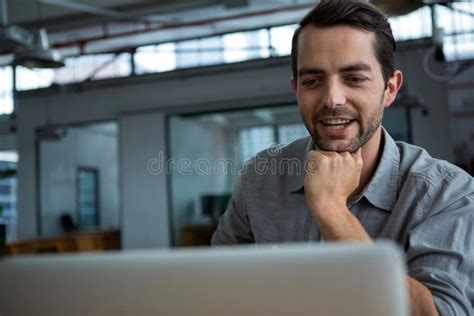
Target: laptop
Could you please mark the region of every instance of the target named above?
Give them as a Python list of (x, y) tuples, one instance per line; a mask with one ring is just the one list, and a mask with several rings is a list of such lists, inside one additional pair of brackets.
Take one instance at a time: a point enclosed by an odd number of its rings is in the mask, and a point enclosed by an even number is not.
[(0, 259), (0, 316), (46, 315), (50, 316), (83, 315), (113, 316), (122, 315), (354, 315), (400, 316), (408, 315), (405, 266), (402, 252), (392, 243), (384, 242), (371, 245), (353, 243), (295, 244), (159, 250), (80, 254), (5, 257)]

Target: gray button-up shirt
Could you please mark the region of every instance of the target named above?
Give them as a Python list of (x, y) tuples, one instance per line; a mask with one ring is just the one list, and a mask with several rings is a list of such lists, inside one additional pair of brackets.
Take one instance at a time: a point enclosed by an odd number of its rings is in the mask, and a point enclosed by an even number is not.
[[(402, 142), (395, 142), (384, 129), (383, 134), (383, 152), (374, 176), (362, 192), (348, 203), (348, 208), (358, 219), (372, 238), (394, 240), (405, 250), (409, 275), (421, 282), (431, 290), (437, 307), (441, 315), (474, 315), (474, 180), (470, 175), (448, 162), (432, 158), (424, 149)], [(312, 139), (308, 137), (296, 141), (282, 148), (271, 148), (259, 154), (247, 164), (236, 185), (227, 209), (221, 219), (212, 239), (212, 244), (300, 242), (305, 241), (321, 241), (321, 234), (306, 204), (303, 185), (304, 181), (306, 156), (313, 146)]]

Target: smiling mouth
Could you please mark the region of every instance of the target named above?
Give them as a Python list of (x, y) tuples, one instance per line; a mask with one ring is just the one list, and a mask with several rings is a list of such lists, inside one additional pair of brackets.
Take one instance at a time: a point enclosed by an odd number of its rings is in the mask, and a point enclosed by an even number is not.
[(322, 120), (319, 122), (325, 126), (325, 127), (336, 130), (345, 128), (346, 127), (351, 124), (354, 120), (348, 119), (337, 118), (333, 119), (328, 119)]

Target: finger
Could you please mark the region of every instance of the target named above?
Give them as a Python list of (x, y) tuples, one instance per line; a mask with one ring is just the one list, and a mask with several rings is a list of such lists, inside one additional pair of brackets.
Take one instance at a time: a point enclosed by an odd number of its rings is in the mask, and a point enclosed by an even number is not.
[(360, 148), (355, 151), (356, 152), (351, 153), (352, 156), (357, 158), (361, 158), (362, 156), (362, 147), (358, 147)]
[(316, 152), (323, 156), (329, 157), (333, 158), (339, 156), (340, 153), (333, 151), (326, 151), (318, 149), (317, 148)]
[(345, 159), (352, 159), (353, 157), (350, 152), (346, 151), (347, 152), (342, 152), (338, 154), (340, 155)]
[(317, 172), (318, 161), (315, 159), (308, 159), (306, 165), (306, 173), (309, 174), (316, 174)]
[(308, 156), (308, 158), (315, 159), (321, 162), (325, 162), (329, 160), (333, 160), (334, 158), (338, 157), (338, 153), (325, 151), (313, 150), (312, 150)]
[(315, 150), (310, 150), (312, 151), (309, 151), (307, 155), (307, 159), (308, 161), (311, 160), (317, 160), (322, 156), (321, 153), (320, 153)]
[(362, 148), (359, 148), (358, 150), (351, 154), (354, 159), (358, 162), (362, 164), (363, 164), (362, 152)]

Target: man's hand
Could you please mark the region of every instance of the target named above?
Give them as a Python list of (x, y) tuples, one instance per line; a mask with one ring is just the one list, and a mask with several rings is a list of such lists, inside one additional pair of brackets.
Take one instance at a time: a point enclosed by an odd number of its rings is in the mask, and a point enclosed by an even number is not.
[(325, 217), (336, 210), (346, 206), (348, 198), (355, 192), (359, 185), (363, 164), (363, 160), (361, 154), (361, 148), (354, 153), (344, 152), (340, 153), (315, 150), (310, 151), (307, 158), (307, 171), (304, 184), (306, 199), (308, 206), (315, 217)]
[(436, 308), (433, 297), (429, 289), (420, 282), (410, 277), (407, 277), (407, 281), (410, 295), (411, 311), (411, 316), (440, 316)]
[(359, 185), (363, 163), (360, 149), (354, 153), (345, 152), (341, 153), (314, 150), (309, 153), (307, 161), (308, 162), (304, 185), (305, 191), (306, 201), (314, 219), (320, 230), (325, 240), (340, 241), (360, 241), (371, 242), (372, 240), (355, 216), (354, 217), (347, 207), (347, 200), (355, 191)]

